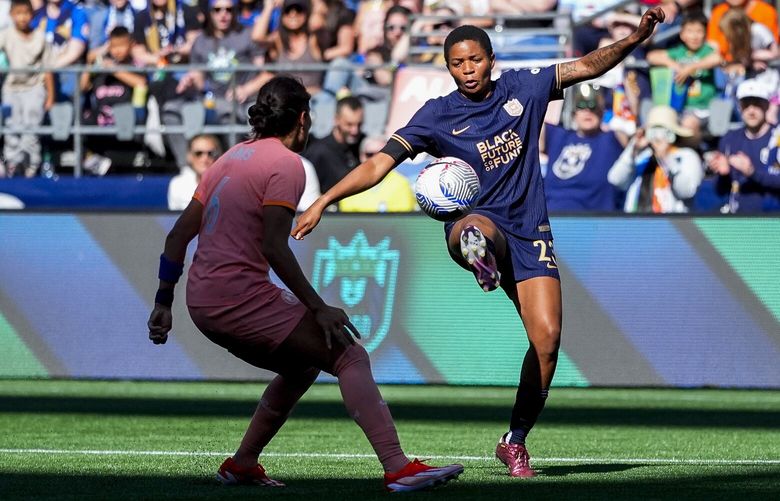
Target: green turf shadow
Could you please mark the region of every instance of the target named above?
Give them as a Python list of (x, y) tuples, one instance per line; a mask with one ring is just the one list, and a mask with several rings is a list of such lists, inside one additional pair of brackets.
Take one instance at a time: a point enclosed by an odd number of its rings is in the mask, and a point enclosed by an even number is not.
[[(611, 501), (621, 499), (738, 499), (742, 501), (756, 499), (771, 499), (780, 493), (777, 467), (761, 467), (745, 471), (732, 471), (726, 476), (713, 474), (673, 476), (665, 475), (666, 467), (639, 465), (608, 465), (622, 467), (648, 467), (650, 475), (638, 479), (612, 478), (606, 465), (588, 465), (606, 467), (571, 473), (577, 479), (545, 474), (530, 480), (511, 479), (499, 473), (475, 479), (466, 472), (460, 480), (444, 487), (414, 494), (414, 499), (472, 500), (523, 499), (607, 499)], [(275, 489), (248, 487), (222, 487), (210, 478), (197, 476), (169, 476), (69, 475), (22, 473), (0, 473), (0, 494), (4, 500), (27, 499), (109, 499), (113, 500), (162, 499), (236, 500), (245, 498), (326, 500), (384, 500), (396, 498), (383, 492), (380, 479), (349, 478), (337, 479), (291, 479), (287, 488)], [(586, 473), (601, 474), (596, 477), (584, 477)]]
[[(114, 397), (0, 396), (0, 413), (59, 413), (153, 416), (176, 416), (201, 417), (206, 416), (249, 417), (253, 412), (257, 401), (246, 399), (181, 399)], [(780, 419), (780, 411), (770, 410), (667, 408), (647, 407), (558, 407), (549, 404), (541, 419), (547, 424), (603, 426), (703, 427), (765, 429), (776, 429)], [(391, 401), (389, 403), (394, 417), (402, 420), (506, 423), (513, 403), (508, 400), (505, 405), (468, 404), (436, 401), (425, 404), (419, 402)], [(337, 419), (348, 417), (344, 407), (339, 401), (303, 400), (295, 409), (293, 416), (308, 418)]]

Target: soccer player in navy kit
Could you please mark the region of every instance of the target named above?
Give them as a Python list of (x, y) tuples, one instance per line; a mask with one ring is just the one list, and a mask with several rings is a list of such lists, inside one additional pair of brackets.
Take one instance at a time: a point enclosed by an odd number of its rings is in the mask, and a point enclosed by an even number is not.
[(562, 310), (560, 280), (553, 250), (553, 240), (546, 207), (539, 164), (538, 140), (548, 102), (562, 97), (563, 88), (601, 75), (618, 63), (653, 32), (655, 25), (664, 19), (664, 12), (657, 7), (645, 12), (636, 31), (624, 39), (599, 49), (579, 59), (540, 69), (508, 71), (495, 81), (490, 80), (495, 58), (489, 38), (483, 30), (467, 25), (456, 28), (447, 37), (444, 46), (446, 65), (458, 88), (447, 96), (430, 100), (416, 113), (407, 126), (397, 131), (379, 153), (360, 165), (322, 196), (301, 216), (291, 234), (300, 240), (317, 225), (325, 208), (338, 200), (373, 187), (392, 169), (405, 159), (424, 151), (436, 157), (453, 155), (467, 162), (477, 171), (481, 184), (481, 192), (475, 209), (466, 216), (445, 225), (449, 253), (458, 264), (472, 271), (484, 290), (493, 290), (500, 285), (514, 304), (523, 321), (530, 344), (522, 365), (520, 381), (508, 431), (496, 447), (496, 455), (509, 469), (512, 477), (534, 477), (524, 440), (543, 408), (556, 365), (560, 339)]

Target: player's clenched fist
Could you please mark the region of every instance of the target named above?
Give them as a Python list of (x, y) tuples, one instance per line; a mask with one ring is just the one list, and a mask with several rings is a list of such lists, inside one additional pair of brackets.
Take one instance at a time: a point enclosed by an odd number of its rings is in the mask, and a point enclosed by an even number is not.
[(149, 339), (155, 344), (163, 344), (167, 341), (168, 335), (172, 327), (172, 316), (170, 308), (165, 307), (161, 305), (156, 304), (151, 314), (147, 324), (149, 331)]
[(636, 31), (637, 35), (639, 35), (642, 40), (649, 38), (652, 34), (656, 25), (663, 22), (665, 18), (665, 14), (661, 7), (658, 6), (646, 11), (642, 17), (639, 25)]

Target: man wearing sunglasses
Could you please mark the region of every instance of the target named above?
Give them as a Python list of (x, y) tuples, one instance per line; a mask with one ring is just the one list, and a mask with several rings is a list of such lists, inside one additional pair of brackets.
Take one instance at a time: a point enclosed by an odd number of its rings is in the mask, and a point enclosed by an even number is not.
[(206, 134), (201, 134), (193, 137), (189, 142), (187, 154), (188, 165), (182, 168), (180, 174), (172, 178), (168, 190), (168, 204), (169, 210), (184, 210), (190, 202), (203, 173), (212, 166), (215, 161), (223, 152), (217, 136)]
[(548, 155), (548, 169), (543, 183), (549, 211), (567, 212), (594, 211), (614, 211), (617, 207), (617, 190), (608, 182), (607, 175), (610, 168), (624, 149), (615, 132), (601, 130), (601, 123), (604, 110), (604, 103), (599, 89), (588, 84), (580, 84), (575, 87), (573, 119), (574, 130), (569, 130), (557, 125), (545, 124), (540, 146), (541, 151)]

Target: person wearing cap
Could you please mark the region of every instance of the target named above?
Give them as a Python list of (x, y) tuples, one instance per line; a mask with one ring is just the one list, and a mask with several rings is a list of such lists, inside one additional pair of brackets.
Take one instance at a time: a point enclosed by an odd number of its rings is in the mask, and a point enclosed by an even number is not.
[(545, 124), (540, 141), (540, 150), (548, 155), (548, 167), (544, 182), (548, 211), (612, 211), (616, 209), (617, 191), (606, 179), (609, 169), (621, 154), (624, 148), (614, 131), (602, 131), (601, 125), (604, 109), (604, 102), (599, 90), (588, 84), (579, 84), (575, 89), (573, 120), (574, 130), (569, 130), (557, 125)]
[(728, 213), (752, 213), (780, 209), (780, 173), (775, 162), (770, 161), (770, 151), (773, 145), (771, 140), (773, 136), (771, 126), (765, 118), (769, 105), (770, 91), (758, 81), (751, 79), (742, 82), (737, 89), (737, 97), (744, 127), (730, 131), (720, 139), (717, 150), (707, 154), (707, 165), (718, 177), (716, 193), (727, 200), (721, 211)]
[(703, 179), (704, 173), (700, 157), (693, 149), (677, 146), (678, 139), (692, 136), (692, 131), (679, 125), (677, 112), (668, 105), (660, 105), (652, 108), (648, 114), (644, 130), (640, 130), (629, 143), (626, 149), (608, 173), (608, 181), (623, 190), (627, 190), (624, 208), (626, 212), (675, 213), (689, 212), (693, 205), (693, 199)]

